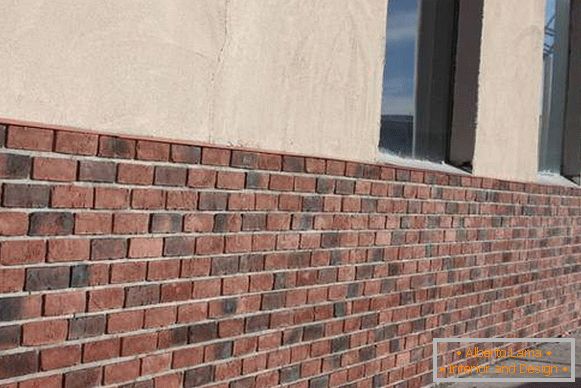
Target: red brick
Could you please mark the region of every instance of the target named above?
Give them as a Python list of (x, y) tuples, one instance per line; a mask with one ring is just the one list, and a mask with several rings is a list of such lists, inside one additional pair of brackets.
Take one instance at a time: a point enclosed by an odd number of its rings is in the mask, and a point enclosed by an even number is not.
[(228, 166), (230, 162), (230, 154), (231, 154), (230, 150), (221, 149), (213, 148), (208, 148), (206, 147), (202, 149), (202, 163), (209, 165), (215, 165)]
[(109, 314), (107, 322), (107, 333), (119, 333), (130, 332), (142, 329), (144, 321), (144, 310), (134, 310), (132, 311), (126, 311), (115, 313)]
[(95, 311), (100, 311), (110, 309), (119, 308), (123, 306), (124, 298), (125, 297), (123, 288), (109, 288), (105, 289), (98, 289), (90, 291), (89, 294), (88, 311), (92, 312)]
[(47, 262), (75, 261), (88, 260), (90, 253), (90, 240), (76, 239), (60, 239), (56, 240), (49, 240), (48, 246)]
[(82, 235), (95, 235), (110, 234), (112, 231), (112, 213), (102, 213), (79, 213), (75, 214), (75, 224), (74, 233)]
[(234, 253), (247, 252), (251, 251), (252, 239), (252, 235), (240, 235), (226, 236), (225, 243), (225, 253)]
[(153, 189), (134, 189), (132, 192), (131, 207), (135, 209), (165, 209), (165, 192), (161, 190)]
[(25, 323), (23, 326), (23, 337), (22, 341), (23, 345), (30, 346), (61, 343), (67, 338), (68, 324), (67, 320), (52, 320), (50, 321), (44, 321)]
[(123, 209), (129, 207), (129, 190), (121, 188), (115, 188), (95, 187), (95, 209)]
[(174, 373), (172, 374), (167, 374), (160, 376), (154, 378), (154, 384), (156, 388), (182, 388), (182, 377), (183, 379), (182, 373)]
[(177, 279), (180, 274), (180, 262), (177, 260), (161, 260), (159, 261), (149, 261), (147, 264), (147, 280), (156, 280)]
[(34, 157), (32, 175), (33, 179), (41, 180), (60, 181), (72, 181), (76, 180), (77, 168), (77, 162), (72, 160), (64, 159), (48, 158), (40, 157), (35, 159)]
[(273, 154), (261, 153), (258, 156), (258, 169), (269, 170), (274, 171), (281, 170), (282, 166), (282, 156)]
[(228, 210), (255, 210), (255, 193), (231, 193), (228, 198)]
[(83, 345), (83, 362), (85, 363), (109, 359), (118, 357), (120, 354), (120, 338), (112, 338), (108, 339), (94, 342), (90, 342)]
[(41, 369), (45, 371), (50, 370), (68, 367), (78, 364), (81, 360), (81, 345), (70, 345), (68, 346), (48, 349), (41, 351), (40, 356)]
[(21, 268), (17, 269), (9, 268), (0, 268), (0, 293), (8, 293), (22, 291), (24, 287), (25, 270)]
[(138, 354), (145, 354), (152, 351), (156, 350), (157, 344), (158, 335), (154, 332), (127, 337), (122, 338), (122, 344), (121, 355), (126, 356)]
[(44, 315), (49, 316), (54, 316), (65, 315), (84, 312), (86, 304), (86, 295), (84, 291), (72, 291), (74, 292), (54, 293), (45, 295), (44, 304)]
[(114, 216), (113, 228), (113, 232), (119, 234), (143, 234), (148, 233), (149, 219), (149, 215), (144, 213), (115, 213)]
[(210, 275), (211, 263), (211, 258), (203, 258), (195, 257), (197, 258), (183, 259), (182, 261), (181, 278), (204, 277)]
[(30, 225), (29, 234), (33, 236), (45, 236), (68, 235), (73, 233), (74, 221), (73, 214), (68, 212), (37, 212), (31, 214), (29, 221)]
[(171, 365), (171, 353), (161, 354), (153, 355), (145, 357), (141, 360), (141, 371), (142, 375), (157, 374), (170, 369)]
[(30, 380), (22, 381), (19, 385), (20, 388), (61, 388), (62, 384), (63, 376), (59, 374), (55, 375), (44, 377), (37, 378)]
[(204, 255), (222, 253), (224, 249), (224, 238), (220, 236), (201, 236), (197, 238), (196, 250), (196, 254), (200, 254)]
[(107, 385), (111, 384), (118, 383), (135, 380), (139, 375), (140, 360), (136, 359), (136, 360), (127, 361), (115, 364), (105, 366), (104, 371), (104, 377), (103, 382)]
[(93, 205), (93, 188), (69, 185), (70, 186), (56, 186), (52, 188), (51, 202), (51, 206), (55, 208), (91, 208)]
[(211, 188), (215, 187), (217, 174), (215, 170), (210, 170), (202, 168), (191, 168), (188, 173), (187, 185), (191, 187), (202, 188)]
[(170, 145), (166, 143), (147, 141), (138, 141), (136, 147), (137, 159), (143, 160), (158, 161), (168, 161), (169, 157)]
[(145, 311), (145, 320), (144, 327), (147, 328), (168, 326), (174, 324), (177, 318), (177, 309), (173, 306), (166, 307), (152, 308)]
[(177, 163), (181, 163), (196, 164), (200, 163), (201, 157), (201, 149), (200, 147), (184, 145), (176, 144), (172, 144), (171, 149), (171, 161)]
[(218, 173), (216, 187), (220, 188), (229, 189), (243, 189), (245, 186), (245, 178), (246, 174), (242, 172), (219, 171)]
[(131, 238), (129, 246), (129, 258), (152, 257), (157, 257), (162, 255), (163, 239), (161, 238)]
[(249, 284), (249, 276), (235, 276), (237, 277), (232, 277), (224, 279), (223, 284), (223, 295), (231, 295), (242, 294), (248, 292)]
[(7, 134), (6, 145), (9, 148), (25, 149), (43, 151), (51, 151), (53, 144), (53, 131), (45, 129), (14, 126), (9, 126)]
[(135, 148), (136, 148), (134, 140), (123, 139), (115, 137), (101, 136), (99, 140), (99, 148), (98, 155), (101, 156), (115, 158), (133, 159), (135, 156)]
[(184, 232), (208, 232), (212, 231), (214, 224), (214, 214), (195, 213), (185, 215), (184, 220)]
[(25, 235), (28, 230), (28, 217), (27, 213), (17, 212), (4, 211), (0, 213), (0, 236), (12, 236)]
[(69, 132), (61, 131), (57, 131), (55, 135), (55, 151), (62, 153), (82, 155), (96, 155), (98, 147), (98, 135), (92, 134)]
[(126, 283), (144, 281), (146, 277), (147, 264), (144, 262), (128, 262), (126, 263), (115, 263), (111, 265), (111, 284)]
[(79, 161), (79, 181), (99, 182), (103, 182), (110, 183), (115, 182), (116, 178), (116, 164), (112, 162), (94, 161)]
[(44, 261), (46, 252), (46, 242), (41, 240), (15, 240), (11, 241), (5, 241), (0, 244), (0, 263), (3, 265), (16, 265), (40, 263)]
[(325, 159), (307, 158), (305, 160), (305, 171), (309, 173), (312, 173), (321, 174), (325, 173)]
[(192, 283), (188, 281), (184, 282), (175, 283), (167, 284), (163, 284), (161, 287), (161, 303), (187, 300), (191, 297), (192, 291)]
[(0, 154), (0, 178), (5, 179), (23, 179), (28, 178), (31, 170), (31, 158), (25, 155), (11, 154)]
[(195, 210), (197, 207), (198, 193), (190, 190), (173, 190), (167, 192), (167, 199), (166, 208), (169, 210)]
[(270, 177), (270, 182), (269, 187), (271, 190), (282, 191), (292, 191), (294, 186), (294, 181), (292, 176), (288, 175), (276, 174), (272, 174)]
[(154, 168), (153, 166), (137, 164), (131, 164), (121, 163), (118, 167), (118, 172), (117, 181), (121, 183), (139, 185), (151, 185), (153, 182), (154, 172)]

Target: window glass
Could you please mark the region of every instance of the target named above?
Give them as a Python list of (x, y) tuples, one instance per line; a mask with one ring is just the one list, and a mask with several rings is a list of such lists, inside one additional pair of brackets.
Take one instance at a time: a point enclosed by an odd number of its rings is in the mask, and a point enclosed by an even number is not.
[(451, 115), (451, 96), (457, 14), (457, 0), (389, 0), (388, 4), (381, 118), (380, 148), (390, 153), (405, 157), (441, 161), (446, 159)]
[(542, 114), (539, 121), (541, 127), (539, 133), (539, 170), (543, 172), (560, 173), (562, 164), (564, 123), (567, 88), (569, 49), (569, 14), (570, 4), (569, 0), (546, 0), (543, 52)]
[(388, 5), (388, 11), (386, 35), (386, 54), (383, 81), (383, 89), (380, 146), (396, 154), (403, 155), (412, 155), (413, 130), (415, 111), (415, 71), (416, 45), (418, 34), (418, 1), (412, 0), (389, 0)]

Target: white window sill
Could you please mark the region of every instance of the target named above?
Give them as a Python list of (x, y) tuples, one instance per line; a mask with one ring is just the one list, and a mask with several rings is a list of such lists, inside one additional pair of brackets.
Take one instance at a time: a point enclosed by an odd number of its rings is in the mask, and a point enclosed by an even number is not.
[(418, 169), (428, 170), (447, 173), (469, 176), (471, 176), (470, 173), (457, 167), (441, 162), (439, 163), (425, 160), (406, 158), (392, 154), (385, 150), (380, 148), (378, 151), (377, 161), (381, 163), (386, 163), (400, 167)]
[(578, 188), (580, 186), (560, 174), (548, 172), (541, 172), (538, 174), (538, 178), (537, 182), (541, 184), (554, 185), (569, 187), (574, 188)]

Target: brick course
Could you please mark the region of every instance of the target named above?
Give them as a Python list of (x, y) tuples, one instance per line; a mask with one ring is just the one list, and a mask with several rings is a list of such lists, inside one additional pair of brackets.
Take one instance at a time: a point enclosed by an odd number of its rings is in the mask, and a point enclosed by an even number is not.
[(0, 145), (0, 177), (3, 211), (0, 215), (0, 386), (22, 387), (41, 386), (76, 387), (131, 384), (147, 387), (211, 386), (226, 387), (428, 386), (431, 382), (432, 337), (556, 336), (579, 327), (581, 307), (581, 189), (513, 182), (351, 162), (39, 128), (8, 126)]

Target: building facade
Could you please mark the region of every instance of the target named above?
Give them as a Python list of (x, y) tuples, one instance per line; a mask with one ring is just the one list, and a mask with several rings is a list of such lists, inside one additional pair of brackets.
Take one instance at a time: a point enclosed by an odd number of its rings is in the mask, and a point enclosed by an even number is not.
[[(579, 328), (581, 307), (581, 15), (580, 0), (174, 0), (161, 2), (91, 1), (2, 1), (0, 9), (10, 22), (0, 25), (0, 180), (0, 388), (117, 386), (160, 387), (419, 387), (432, 385), (432, 337), (553, 337)], [(459, 361), (443, 354), (445, 363)]]

